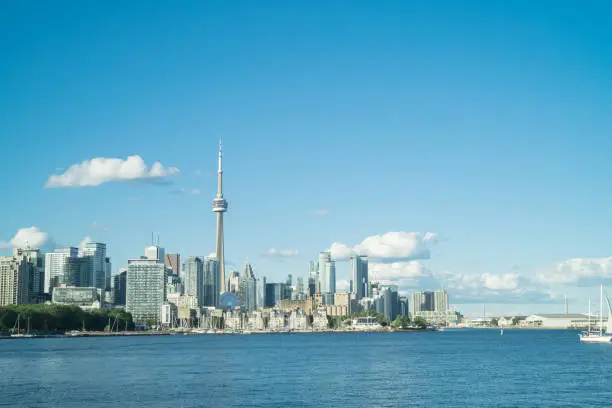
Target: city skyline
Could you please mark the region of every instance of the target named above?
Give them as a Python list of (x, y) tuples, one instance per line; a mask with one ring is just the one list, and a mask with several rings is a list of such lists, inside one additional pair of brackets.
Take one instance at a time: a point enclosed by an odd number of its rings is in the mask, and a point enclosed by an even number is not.
[[(393, 2), (376, 9), (363, 5), (348, 12), (338, 4), (271, 9), (190, 3), (182, 9), (164, 10), (155, 1), (146, 7), (134, 3), (111, 14), (101, 13), (88, 25), (74, 24), (95, 11), (93, 5), (71, 5), (61, 10), (16, 4), (7, 7), (0, 34), (8, 62), (0, 70), (0, 131), (8, 157), (0, 165), (0, 188), (8, 194), (0, 221), (0, 239), (3, 247), (76, 245), (85, 238), (106, 244), (114, 275), (141, 251), (151, 230), (159, 232), (166, 251), (190, 256), (216, 253), (209, 197), (215, 186), (212, 151), (221, 135), (228, 152), (225, 190), (232, 200), (231, 221), (224, 226), (228, 270), (238, 269), (248, 255), (257, 274), (279, 282), (289, 273), (307, 278), (307, 262), (328, 249), (336, 261), (337, 289), (348, 288), (350, 256), (368, 255), (370, 279), (395, 281), (403, 291), (446, 289), (465, 315), (479, 313), (484, 302), (491, 313), (562, 312), (566, 294), (571, 312), (586, 312), (587, 297), (597, 297), (598, 284), (612, 277), (612, 262), (608, 176), (612, 165), (605, 155), (610, 148), (608, 112), (612, 102), (609, 77), (612, 59), (602, 39), (612, 34), (605, 18), (610, 6), (600, 3), (585, 7), (505, 4), (503, 16), (492, 3), (415, 5)], [(263, 24), (255, 28), (249, 24), (255, 14)]]

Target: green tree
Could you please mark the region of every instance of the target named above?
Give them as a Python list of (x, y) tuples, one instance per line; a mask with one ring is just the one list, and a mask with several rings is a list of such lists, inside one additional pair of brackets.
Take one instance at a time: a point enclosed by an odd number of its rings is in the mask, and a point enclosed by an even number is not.
[(490, 325), (494, 327), (497, 327), (498, 325), (498, 319), (496, 318), (492, 318), (490, 321)]
[(413, 324), (419, 328), (424, 328), (427, 326), (427, 322), (423, 317), (419, 316), (418, 316), (413, 319)]
[(410, 318), (407, 316), (398, 316), (391, 324), (392, 328), (402, 329), (407, 328), (410, 324)]

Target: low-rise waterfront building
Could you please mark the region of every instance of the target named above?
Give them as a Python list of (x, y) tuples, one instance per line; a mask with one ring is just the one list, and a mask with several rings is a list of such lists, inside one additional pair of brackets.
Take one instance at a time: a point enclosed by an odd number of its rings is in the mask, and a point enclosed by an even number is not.
[[(534, 314), (526, 317), (526, 318), (518, 324), (524, 327), (536, 327), (562, 329), (579, 329), (587, 327), (589, 319), (587, 315), (583, 314)], [(591, 321), (592, 325), (596, 324), (596, 318), (592, 316)]]
[(52, 303), (55, 304), (77, 306), (85, 311), (106, 308), (110, 308), (110, 304), (105, 301), (104, 296), (105, 293), (102, 289), (94, 287), (77, 287), (65, 285), (61, 285), (54, 288), (52, 292)]

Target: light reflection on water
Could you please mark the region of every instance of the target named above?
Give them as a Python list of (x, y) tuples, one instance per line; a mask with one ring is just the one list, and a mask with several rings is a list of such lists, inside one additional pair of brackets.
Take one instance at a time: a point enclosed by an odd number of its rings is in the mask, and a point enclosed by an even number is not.
[(575, 332), (534, 330), (508, 330), (503, 337), (495, 330), (448, 330), (442, 333), (394, 333), (258, 335), (242, 336), (179, 336), (0, 340), (0, 405), (20, 408), (40, 406), (63, 407), (142, 407), (215, 407), (238, 406), (261, 407), (313, 407), (480, 406), (607, 406), (612, 397), (612, 383), (608, 374), (612, 361), (612, 344), (580, 344)]

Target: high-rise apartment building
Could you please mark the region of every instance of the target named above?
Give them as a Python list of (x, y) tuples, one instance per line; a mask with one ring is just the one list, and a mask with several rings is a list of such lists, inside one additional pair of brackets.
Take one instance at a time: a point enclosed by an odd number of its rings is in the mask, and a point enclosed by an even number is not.
[(15, 248), (13, 252), (13, 256), (20, 258), (25, 257), (26, 261), (29, 265), (28, 267), (29, 271), (29, 281), (30, 303), (39, 303), (44, 292), (44, 255), (38, 250), (40, 249), (26, 247), (28, 248)]
[(29, 280), (30, 276), (30, 269), (33, 265), (28, 262), (25, 256), (4, 256), (0, 258), (0, 306), (27, 304), (30, 300), (30, 284)]
[(44, 292), (51, 294), (52, 288), (60, 284), (65, 284), (77, 286), (92, 286), (87, 282), (81, 282), (81, 276), (82, 272), (86, 273), (88, 271), (81, 271), (81, 263), (78, 257), (79, 248), (73, 247), (61, 247), (56, 249), (51, 253), (45, 254)]
[[(438, 295), (436, 300), (436, 293), (429, 291), (424, 291), (420, 292), (413, 292), (410, 304), (411, 309), (411, 313), (414, 317), (417, 313), (421, 312), (448, 311), (448, 296), (443, 296), (447, 293), (442, 290), (443, 294)], [(440, 310), (437, 309), (439, 306)]]
[[(105, 290), (107, 281), (106, 277), (107, 271), (106, 258), (106, 244), (95, 242), (87, 242), (79, 249), (78, 256), (87, 260), (88, 276), (91, 276), (91, 286), (104, 290)], [(88, 285), (84, 285), (81, 282), (81, 286), (90, 286)]]
[(272, 307), (276, 306), (279, 302), (285, 298), (286, 291), (285, 289), (286, 283), (266, 283), (265, 288), (266, 286), (265, 293), (265, 307)]
[(121, 269), (119, 274), (115, 275), (113, 279), (114, 280), (113, 285), (113, 290), (114, 306), (125, 306), (126, 300), (127, 271), (127, 269)]
[(217, 307), (220, 303), (221, 284), (220, 269), (220, 265), (216, 258), (201, 257), (205, 260), (203, 261), (204, 273), (204, 283), (203, 302), (203, 306), (210, 306)]
[(320, 292), (323, 296), (328, 298), (326, 304), (333, 304), (333, 296), (336, 290), (336, 277), (335, 262), (331, 258), (331, 253), (327, 251), (320, 253), (318, 263), (319, 269)]
[(359, 301), (362, 298), (368, 296), (368, 258), (365, 256), (354, 256), (350, 258), (350, 292), (355, 295), (355, 300)]
[(182, 272), (182, 277), (184, 288), (184, 294), (195, 298), (199, 307), (205, 306), (204, 291), (205, 287), (204, 280), (204, 261), (199, 257), (190, 256), (183, 265)]
[(105, 257), (105, 285), (104, 290), (109, 291), (111, 290), (112, 270), (112, 264), (109, 257)]
[(229, 276), (229, 282), (228, 289), (227, 291), (231, 293), (238, 293), (239, 289), (240, 281), (240, 273), (237, 271), (232, 271)]
[(448, 312), (449, 310), (449, 303), (448, 296), (447, 292), (443, 290), (440, 290), (435, 292), (434, 297), (434, 302), (435, 304), (434, 311), (439, 312)]
[(261, 309), (265, 307), (265, 301), (266, 281), (266, 277), (261, 277), (263, 278), (256, 278), (256, 307), (257, 309)]
[(126, 297), (126, 311), (132, 314), (134, 322), (141, 324), (146, 324), (152, 326), (159, 324), (161, 317), (161, 309), (165, 299), (166, 277), (167, 276), (164, 263), (154, 259), (137, 259), (128, 261)]
[(251, 265), (247, 262), (245, 264), (243, 273), (240, 279), (238, 294), (239, 305), (243, 311), (253, 311), (257, 309), (257, 290), (256, 279)]
[(171, 270), (171, 274), (175, 276), (179, 276), (180, 274), (180, 254), (176, 253), (178, 254), (165, 254), (164, 261), (164, 263), (167, 269)]

